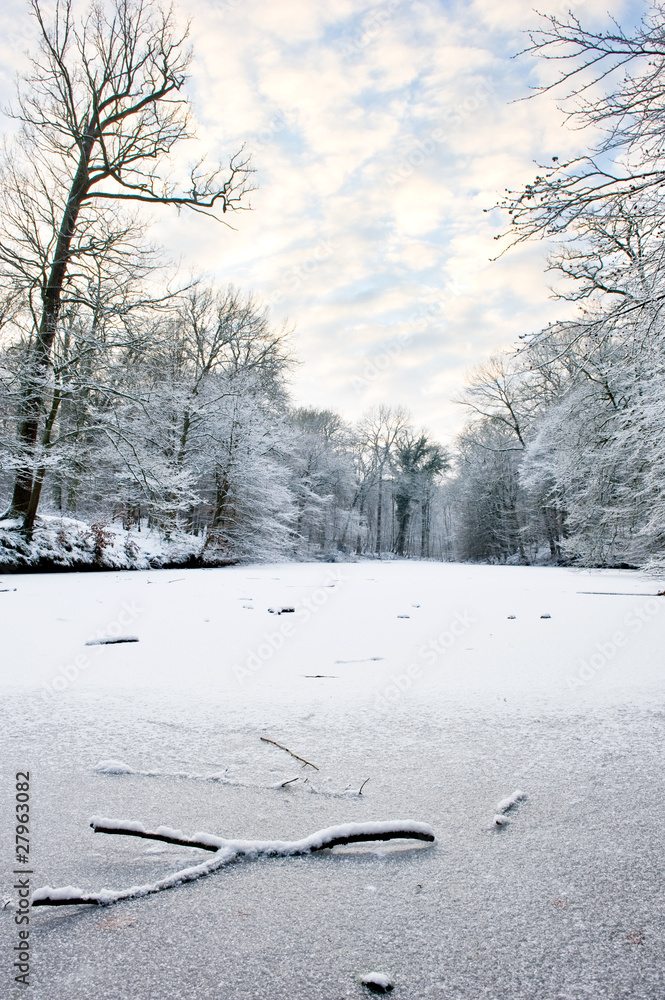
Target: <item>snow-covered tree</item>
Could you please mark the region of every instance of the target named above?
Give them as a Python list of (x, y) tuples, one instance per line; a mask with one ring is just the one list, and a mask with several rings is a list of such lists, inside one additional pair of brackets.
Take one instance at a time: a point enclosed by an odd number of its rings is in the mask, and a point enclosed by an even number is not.
[(92, 4), (82, 17), (76, 17), (71, 0), (58, 4), (50, 20), (38, 0), (29, 4), (40, 31), (39, 50), (32, 58), (32, 71), (21, 81), (14, 115), (21, 129), (7, 147), (0, 172), (1, 215), (0, 242), (0, 277), (5, 295), (23, 297), (25, 330), (19, 387), (20, 399), (15, 480), (7, 516), (22, 518), (26, 535), (30, 534), (40, 502), (49, 415), (59, 399), (59, 389), (53, 378), (54, 352), (60, 328), (70, 310), (85, 307), (94, 315), (99, 286), (131, 274), (143, 236), (143, 226), (123, 210), (133, 205), (168, 205), (213, 215), (240, 207), (247, 187), (248, 165), (242, 153), (232, 158), (226, 170), (195, 167), (181, 190), (171, 180), (168, 157), (176, 145), (192, 135), (188, 101), (181, 93), (190, 57), (184, 45), (186, 33), (178, 32), (172, 11), (142, 0), (114, 0), (109, 4)]

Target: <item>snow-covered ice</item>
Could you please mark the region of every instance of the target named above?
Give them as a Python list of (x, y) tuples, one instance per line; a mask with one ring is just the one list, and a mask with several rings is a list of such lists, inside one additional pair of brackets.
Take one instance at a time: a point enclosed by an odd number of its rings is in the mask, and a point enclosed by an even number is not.
[[(362, 996), (361, 969), (389, 973), (403, 1000), (472, 1000), (510, 996), (511, 1000), (656, 1000), (663, 989), (663, 667), (664, 583), (633, 572), (459, 565), (388, 561), (179, 570), (175, 587), (173, 570), (13, 576), (0, 605), (2, 722), (0, 735), (3, 787), (8, 788), (16, 771), (31, 771), (33, 889), (46, 885), (98, 891), (111, 886), (151, 887), (220, 860), (191, 846), (93, 833), (90, 816), (126, 817), (147, 830), (205, 831), (223, 841), (300, 843), (315, 830), (408, 817), (433, 827), (436, 844), (402, 841), (348, 845), (309, 855), (257, 857), (249, 864), (230, 863), (190, 884), (116, 903), (112, 914), (98, 906), (38, 908), (31, 915), (32, 1000), (123, 1000), (130, 996), (145, 1000), (338, 1000)], [(14, 945), (14, 908), (0, 910), (6, 955)], [(138, 643), (85, 646), (91, 636), (138, 636)], [(505, 814), (497, 807), (517, 788), (528, 797)], [(0, 811), (2, 842), (14, 834), (7, 804)], [(260, 736), (280, 743), (321, 769), (305, 767)], [(497, 835), (488, 822), (493, 815), (515, 818)], [(16, 896), (8, 876), (0, 896)]]

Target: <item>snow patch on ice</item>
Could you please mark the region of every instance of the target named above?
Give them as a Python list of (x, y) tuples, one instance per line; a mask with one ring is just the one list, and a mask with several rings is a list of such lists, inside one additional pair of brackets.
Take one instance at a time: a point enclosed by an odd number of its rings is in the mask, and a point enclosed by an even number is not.
[(361, 984), (369, 988), (372, 992), (383, 993), (389, 992), (393, 990), (394, 984), (391, 978), (384, 973), (372, 971), (361, 978)]
[(124, 762), (117, 760), (106, 760), (98, 763), (93, 769), (96, 772), (101, 773), (118, 775), (123, 774), (134, 774), (139, 773)]
[(525, 799), (526, 797), (525, 793), (518, 789), (510, 796), (500, 801), (497, 805), (497, 813), (502, 814), (507, 812), (517, 805), (517, 803)]

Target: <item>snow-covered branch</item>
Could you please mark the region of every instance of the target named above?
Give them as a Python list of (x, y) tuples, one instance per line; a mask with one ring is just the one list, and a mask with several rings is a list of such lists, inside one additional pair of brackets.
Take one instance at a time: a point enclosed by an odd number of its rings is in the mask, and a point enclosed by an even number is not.
[(215, 852), (211, 860), (179, 871), (156, 882), (121, 890), (104, 890), (93, 893), (86, 893), (77, 887), (70, 886), (58, 888), (47, 886), (34, 891), (31, 901), (33, 906), (48, 906), (83, 904), (108, 905), (122, 900), (143, 897), (203, 877), (240, 858), (253, 859), (260, 857), (284, 857), (308, 854), (333, 847), (358, 843), (404, 839), (434, 842), (435, 836), (431, 827), (424, 823), (408, 821), (394, 821), (344, 824), (320, 830), (299, 841), (253, 841), (229, 840), (201, 832), (188, 836), (177, 830), (162, 826), (150, 832), (141, 823), (93, 816), (91, 823), (94, 832), (137, 837)]

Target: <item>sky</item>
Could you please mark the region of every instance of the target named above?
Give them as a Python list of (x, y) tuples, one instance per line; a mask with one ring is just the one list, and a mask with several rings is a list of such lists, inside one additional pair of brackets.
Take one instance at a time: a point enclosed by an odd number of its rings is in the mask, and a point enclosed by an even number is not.
[[(507, 227), (505, 215), (491, 209), (506, 188), (520, 187), (534, 176), (537, 162), (578, 154), (593, 138), (566, 128), (553, 96), (525, 99), (532, 87), (550, 78), (551, 68), (529, 56), (514, 58), (539, 20), (529, 0), (387, 0), (377, 5), (355, 0), (181, 0), (178, 17), (191, 19), (190, 35), (194, 56), (188, 89), (199, 125), (187, 156), (226, 159), (244, 144), (256, 170), (250, 211), (235, 213), (229, 228), (199, 216), (166, 210), (155, 216), (150, 233), (186, 271), (203, 272), (219, 284), (233, 283), (268, 306), (275, 325), (293, 326), (292, 343), (300, 362), (291, 380), (295, 404), (336, 409), (352, 421), (372, 406), (401, 404), (440, 441), (449, 442), (465, 420), (464, 408), (452, 401), (471, 369), (528, 333), (570, 313), (570, 306), (552, 298), (544, 244), (523, 245), (494, 260), (503, 245), (494, 238)], [(6, 104), (34, 31), (24, 0), (5, 0), (0, 15), (0, 96)], [(545, 0), (542, 13), (564, 15), (570, 8), (587, 27), (607, 25), (610, 14), (624, 24), (636, 21), (644, 6), (631, 0)]]

